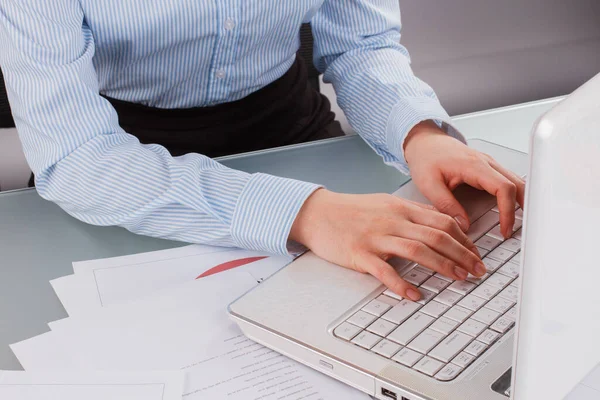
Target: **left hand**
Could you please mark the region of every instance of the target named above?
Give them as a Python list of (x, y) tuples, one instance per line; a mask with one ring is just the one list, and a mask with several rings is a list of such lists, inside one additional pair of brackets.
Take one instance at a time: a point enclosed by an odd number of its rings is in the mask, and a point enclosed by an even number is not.
[(515, 218), (514, 213), (516, 202), (523, 208), (524, 202), (525, 182), (517, 175), (498, 164), (492, 157), (470, 148), (458, 140), (449, 136), (431, 121), (424, 121), (413, 128), (404, 142), (404, 152), (413, 180), (419, 189), (432, 203), (440, 211), (456, 219), (460, 227), (466, 232), (470, 225), (467, 213), (453, 195), (452, 190), (463, 183), (485, 191), (497, 197), (502, 235), (506, 237), (511, 236)]

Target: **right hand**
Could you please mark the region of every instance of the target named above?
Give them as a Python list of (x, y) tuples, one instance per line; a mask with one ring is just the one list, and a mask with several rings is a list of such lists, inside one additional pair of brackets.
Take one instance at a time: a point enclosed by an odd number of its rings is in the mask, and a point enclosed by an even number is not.
[(302, 244), (327, 261), (364, 273), (369, 273), (398, 295), (417, 301), (421, 296), (416, 287), (402, 279), (387, 261), (395, 256), (413, 261), (455, 280), (465, 280), (469, 274), (479, 277), (487, 273), (475, 246), (462, 230), (454, 219), (435, 210), (432, 206), (416, 203), (386, 194), (353, 195), (336, 193), (320, 188), (307, 199), (295, 220), (290, 233), (290, 239)]

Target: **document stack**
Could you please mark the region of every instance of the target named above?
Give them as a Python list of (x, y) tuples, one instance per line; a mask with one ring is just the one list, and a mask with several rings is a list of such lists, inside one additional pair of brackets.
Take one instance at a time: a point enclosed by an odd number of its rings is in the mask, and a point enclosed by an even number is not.
[(0, 373), (0, 397), (18, 400), (43, 399), (150, 399), (273, 400), (278, 399), (369, 400), (368, 396), (248, 339), (228, 317), (226, 310), (228, 304), (258, 284), (292, 260), (290, 256), (273, 256), (257, 252), (208, 246), (193, 245), (174, 249), (114, 258), (73, 263), (74, 274), (50, 282), (70, 317), (49, 323), (51, 331), (10, 346), (26, 371)]

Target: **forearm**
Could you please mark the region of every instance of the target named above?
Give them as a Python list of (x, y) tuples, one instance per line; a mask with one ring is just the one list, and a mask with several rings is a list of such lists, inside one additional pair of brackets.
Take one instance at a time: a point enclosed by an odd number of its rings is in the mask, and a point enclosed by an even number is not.
[(409, 132), (422, 121), (433, 120), (448, 133), (461, 139), (461, 135), (449, 127), (450, 120), (432, 88), (415, 76), (410, 66), (410, 58), (406, 48), (400, 44), (400, 11), (397, 1), (352, 0), (342, 8), (339, 2), (327, 1), (314, 19), (316, 35), (316, 55), (317, 65), (324, 74), (324, 81), (333, 83), (339, 104), (344, 111), (351, 125), (386, 162), (408, 174), (408, 167), (403, 152), (403, 143)]
[(305, 199), (317, 186), (311, 184), (259, 174), (253, 175), (227, 168), (206, 157), (194, 153), (174, 159), (161, 145), (142, 145), (131, 136), (124, 133), (100, 137), (88, 142), (51, 167), (40, 171), (36, 176), (37, 189), (43, 197), (58, 204), (71, 215), (87, 223), (106, 226), (122, 226), (135, 233), (188, 242), (240, 247), (277, 253), (286, 253), (287, 237), (295, 216)]

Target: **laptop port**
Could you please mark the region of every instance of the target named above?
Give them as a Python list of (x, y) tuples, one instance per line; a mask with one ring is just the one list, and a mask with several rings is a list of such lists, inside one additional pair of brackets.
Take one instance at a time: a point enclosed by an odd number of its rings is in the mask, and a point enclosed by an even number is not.
[(382, 388), (381, 390), (384, 397), (390, 398), (396, 400), (397, 400), (397, 396), (396, 393), (385, 388)]

